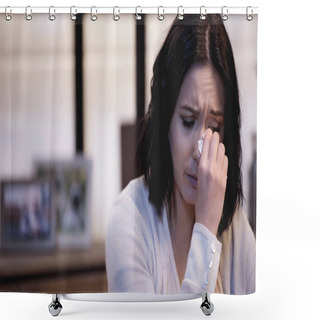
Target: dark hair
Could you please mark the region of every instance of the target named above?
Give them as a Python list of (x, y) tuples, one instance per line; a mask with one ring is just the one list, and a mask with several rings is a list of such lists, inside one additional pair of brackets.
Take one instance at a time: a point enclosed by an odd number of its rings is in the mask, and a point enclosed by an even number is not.
[(225, 95), (224, 117), (225, 129), (224, 142), (229, 162), (227, 184), (223, 212), (218, 231), (219, 235), (230, 225), (235, 211), (243, 199), (242, 186), (241, 163), (240, 120), (240, 110), (236, 72), (231, 45), (220, 15), (207, 15), (206, 20), (200, 20), (198, 15), (185, 15), (183, 20), (175, 19), (162, 46), (153, 66), (153, 77), (151, 83), (151, 100), (147, 114), (140, 123), (142, 130), (142, 136), (138, 145), (136, 157), (137, 173), (144, 176), (149, 189), (149, 200), (155, 207), (159, 216), (161, 216), (163, 206), (166, 202), (170, 210), (172, 202), (174, 187), (174, 179), (170, 145), (168, 135), (170, 124), (180, 89), (186, 73), (194, 63), (211, 64), (218, 72), (223, 82)]

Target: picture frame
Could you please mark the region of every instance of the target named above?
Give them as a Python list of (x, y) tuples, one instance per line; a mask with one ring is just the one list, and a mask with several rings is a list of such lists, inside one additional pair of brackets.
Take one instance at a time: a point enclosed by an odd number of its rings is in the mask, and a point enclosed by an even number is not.
[(55, 218), (52, 206), (52, 197), (51, 186), (49, 181), (33, 179), (27, 180), (13, 179), (1, 181), (1, 217), (0, 221), (1, 227), (1, 241), (0, 243), (1, 253), (23, 253), (33, 251), (44, 251), (53, 250), (55, 246)]
[(46, 161), (35, 161), (35, 175), (38, 179), (43, 180), (49, 179), (53, 187), (53, 209), (56, 220), (56, 237), (57, 247), (69, 249), (76, 248), (88, 248), (90, 245), (90, 217), (89, 213), (90, 203), (91, 177), (91, 161), (87, 158), (80, 156), (70, 159)]

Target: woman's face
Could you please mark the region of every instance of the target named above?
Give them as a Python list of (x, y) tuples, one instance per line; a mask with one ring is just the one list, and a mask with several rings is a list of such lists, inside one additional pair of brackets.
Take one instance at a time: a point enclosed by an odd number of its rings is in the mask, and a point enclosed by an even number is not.
[(191, 205), (195, 205), (197, 186), (197, 176), (199, 157), (198, 140), (201, 139), (206, 129), (209, 128), (214, 131), (218, 131), (220, 137), (220, 141), (223, 141), (224, 133), (224, 90), (222, 81), (218, 73), (213, 67), (208, 65), (195, 64), (191, 66), (184, 79), (179, 93), (169, 130), (169, 138), (173, 164), (174, 186), (176, 196)]

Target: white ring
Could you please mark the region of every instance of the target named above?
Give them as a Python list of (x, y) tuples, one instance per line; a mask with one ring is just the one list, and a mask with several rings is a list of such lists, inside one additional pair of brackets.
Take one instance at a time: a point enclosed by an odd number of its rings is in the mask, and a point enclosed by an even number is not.
[[(8, 10), (10, 7), (11, 6), (6, 6), (5, 9), (5, 20), (8, 21), (12, 20), (12, 16), (8, 14)], [(11, 8), (10, 11), (11, 13)]]
[[(184, 16), (184, 10), (183, 6), (179, 6), (178, 8), (177, 19), (182, 20), (183, 20)], [(180, 12), (180, 9), (182, 9), (182, 12)]]
[(142, 13), (142, 9), (141, 6), (137, 6), (135, 9), (135, 18), (138, 22), (139, 21), (142, 19), (142, 16), (138, 14), (138, 7), (140, 9), (140, 13)]
[(91, 6), (90, 15), (91, 13), (91, 18), (89, 18), (93, 21), (96, 21), (98, 17), (97, 16), (97, 15), (96, 16), (97, 13), (97, 9), (96, 9), (96, 14), (95, 14), (93, 14), (93, 8), (95, 8), (97, 7), (93, 6), (92, 8)]
[[(118, 7), (119, 6), (115, 6), (114, 8), (113, 6), (113, 20), (115, 21), (119, 21), (120, 19), (120, 14), (119, 16), (120, 12), (120, 11)], [(117, 15), (116, 13), (116, 8), (118, 11)]]
[[(248, 6), (246, 9), (246, 20), (248, 21), (252, 21), (253, 19), (253, 10), (251, 6)], [(249, 8), (251, 8), (251, 14), (247, 13), (249, 12)]]
[(54, 13), (55, 11), (54, 6), (50, 6), (49, 9), (49, 17), (48, 17), (50, 21), (54, 21), (56, 18), (56, 16), (55, 15), (51, 13), (51, 11), (52, 9)]
[[(228, 19), (228, 10), (227, 6), (223, 6), (221, 9), (221, 18), (223, 21), (227, 21)], [(225, 14), (224, 9), (226, 9), (226, 13)]]
[[(25, 17), (26, 15), (25, 19), (28, 21), (31, 21), (32, 20), (32, 16), (31, 13), (32, 15), (32, 10), (30, 6), (27, 6), (25, 10)], [(29, 8), (29, 13), (28, 11)]]
[[(163, 6), (159, 6), (158, 9), (158, 19), (159, 21), (163, 21), (165, 17), (164, 16), (164, 11)], [(162, 14), (160, 14), (160, 8), (162, 8)]]
[[(205, 6), (201, 6), (200, 9), (200, 20), (205, 20), (206, 18), (207, 10)], [(204, 9), (204, 13), (203, 11)]]
[[(76, 21), (76, 20), (77, 16), (76, 18), (77, 11), (75, 6), (71, 6), (70, 9), (70, 18), (72, 21)], [(73, 9), (75, 9), (75, 13), (73, 13)]]

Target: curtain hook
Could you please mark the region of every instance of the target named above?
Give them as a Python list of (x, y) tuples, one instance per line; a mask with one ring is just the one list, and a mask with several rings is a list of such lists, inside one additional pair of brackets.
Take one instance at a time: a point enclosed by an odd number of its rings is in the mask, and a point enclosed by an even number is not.
[(6, 6), (5, 9), (5, 19), (6, 21), (10, 21), (12, 18), (12, 16), (7, 12), (10, 11), (10, 14), (12, 12), (10, 8), (9, 10), (10, 6)]
[(77, 10), (75, 6), (71, 6), (70, 11), (70, 18), (72, 21), (76, 21), (77, 17), (76, 18), (77, 12)]
[(27, 21), (31, 21), (32, 20), (32, 16), (31, 13), (32, 15), (32, 10), (30, 6), (27, 6), (25, 9), (25, 18)]
[(137, 6), (135, 9), (135, 19), (137, 20), (141, 20), (142, 18), (142, 16), (138, 14), (138, 7), (140, 11), (140, 14), (142, 14), (142, 10), (141, 6)]
[[(165, 17), (164, 16), (164, 10), (163, 6), (159, 6), (158, 9), (158, 19), (159, 21), (163, 21)], [(162, 9), (162, 13), (160, 15), (160, 9)]]
[[(115, 21), (119, 21), (120, 19), (120, 14), (119, 16), (120, 12), (120, 8), (119, 10), (118, 6), (115, 6), (113, 9), (113, 20)], [(116, 15), (116, 11), (117, 9), (117, 13)]]
[(228, 19), (228, 10), (227, 6), (223, 6), (221, 9), (221, 18), (223, 21), (227, 21)]
[[(246, 9), (246, 17), (247, 21), (252, 21), (253, 19), (253, 10), (251, 6), (248, 6)], [(249, 9), (251, 9), (251, 14), (249, 14)]]
[(184, 10), (183, 6), (179, 6), (178, 8), (177, 19), (182, 20), (183, 20), (184, 16)]
[[(50, 21), (54, 21), (56, 18), (56, 17), (53, 13), (56, 13), (55, 12), (54, 6), (50, 6), (49, 9), (49, 17), (48, 17)], [(52, 14), (52, 10), (53, 12)]]
[(201, 6), (200, 9), (200, 20), (205, 20), (206, 18), (207, 10), (205, 6)]
[[(91, 20), (94, 21), (96, 21), (98, 17), (97, 16), (97, 10), (95, 6), (92, 6), (90, 12), (91, 16)], [(95, 14), (93, 14), (93, 9), (95, 9)]]

